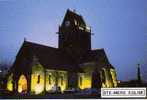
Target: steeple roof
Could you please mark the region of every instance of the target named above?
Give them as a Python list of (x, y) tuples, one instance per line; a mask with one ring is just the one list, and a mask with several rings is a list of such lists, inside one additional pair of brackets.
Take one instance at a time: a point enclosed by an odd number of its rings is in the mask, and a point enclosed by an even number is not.
[(82, 16), (73, 11), (72, 11), (68, 9), (65, 15), (64, 20), (63, 19), (62, 26), (64, 24), (65, 20), (68, 20), (77, 21), (78, 24), (84, 26), (86, 26), (86, 24)]

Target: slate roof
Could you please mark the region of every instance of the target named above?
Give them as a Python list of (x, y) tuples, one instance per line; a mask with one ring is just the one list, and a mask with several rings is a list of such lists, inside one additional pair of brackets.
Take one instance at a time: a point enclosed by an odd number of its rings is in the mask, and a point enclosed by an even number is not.
[[(30, 42), (26, 41), (25, 40), (22, 47), (23, 48), (21, 49), (26, 48), (26, 51), (23, 52), (27, 52), (31, 54), (31, 56), (36, 56), (38, 60), (41, 64), (42, 65), (46, 68), (51, 69), (56, 69), (67, 70), (71, 71), (69, 70), (75, 70), (75, 71), (78, 69), (74, 69), (72, 66), (73, 64), (71, 60), (69, 59), (68, 59), (67, 55), (58, 49), (56, 48), (46, 46), (35, 43)], [(79, 68), (78, 71), (81, 71)]]
[[(82, 72), (82, 69), (79, 68), (78, 64), (75, 64), (75, 63), (68, 54), (60, 49), (46, 46), (31, 42), (25, 41), (24, 42), (22, 46), (22, 49), (25, 48), (24, 52), (27, 54), (28, 53), (30, 53), (32, 57), (34, 54), (38, 59), (39, 61), (45, 68), (50, 69), (58, 69), (72, 71), (78, 71)], [(105, 54), (104, 49), (98, 49), (96, 50), (92, 50), (88, 52), (84, 55), (81, 55), (83, 56), (79, 59), (78, 57), (79, 61), (79, 64), (84, 63), (91, 62), (95, 62), (99, 63), (99, 65), (103, 66), (107, 64), (109, 64), (109, 62)], [(24, 50), (19, 50), (22, 51)]]

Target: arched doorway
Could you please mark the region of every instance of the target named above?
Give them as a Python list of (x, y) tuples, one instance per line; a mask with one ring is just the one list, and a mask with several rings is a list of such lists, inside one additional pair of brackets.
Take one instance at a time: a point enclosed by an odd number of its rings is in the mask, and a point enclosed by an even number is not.
[(21, 93), (27, 93), (27, 80), (25, 76), (23, 75), (21, 75), (18, 81), (18, 92)]

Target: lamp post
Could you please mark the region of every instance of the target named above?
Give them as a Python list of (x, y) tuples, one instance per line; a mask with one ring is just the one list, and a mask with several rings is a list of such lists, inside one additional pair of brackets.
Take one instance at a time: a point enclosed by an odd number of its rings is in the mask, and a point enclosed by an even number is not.
[(141, 82), (141, 77), (140, 68), (140, 64), (138, 64), (137, 71), (137, 79), (140, 84)]

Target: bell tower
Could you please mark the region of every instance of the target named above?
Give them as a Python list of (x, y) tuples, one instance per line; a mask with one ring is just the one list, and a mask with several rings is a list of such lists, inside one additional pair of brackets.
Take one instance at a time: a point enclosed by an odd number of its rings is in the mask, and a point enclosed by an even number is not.
[(59, 49), (61, 49), (71, 51), (74, 53), (79, 53), (79, 54), (86, 51), (91, 50), (91, 29), (88, 27), (86, 25), (85, 21), (84, 21), (82, 16), (75, 13), (75, 12), (68, 9), (66, 13), (62, 23), (60, 27), (59, 28)]

